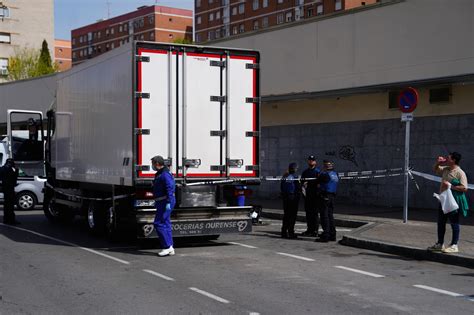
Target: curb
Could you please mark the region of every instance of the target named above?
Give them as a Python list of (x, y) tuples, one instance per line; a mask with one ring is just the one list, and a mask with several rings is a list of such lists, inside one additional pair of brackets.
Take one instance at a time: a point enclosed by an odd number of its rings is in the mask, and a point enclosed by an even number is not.
[(402, 256), (420, 260), (432, 261), (440, 263), (454, 265), (474, 269), (474, 258), (456, 254), (448, 254), (426, 251), (428, 250), (409, 246), (406, 246), (359, 237), (344, 235), (342, 240), (339, 243), (343, 245), (353, 247), (365, 249)]
[[(339, 227), (354, 228), (358, 228), (363, 226), (367, 224), (367, 222), (363, 221), (345, 219), (337, 218), (337, 214), (335, 217), (335, 225)], [(267, 218), (271, 219), (282, 220), (283, 218), (283, 213), (279, 211), (271, 211), (267, 210), (262, 210), (261, 216)], [(297, 221), (302, 222), (306, 222), (306, 218), (305, 215), (298, 214), (297, 217)]]

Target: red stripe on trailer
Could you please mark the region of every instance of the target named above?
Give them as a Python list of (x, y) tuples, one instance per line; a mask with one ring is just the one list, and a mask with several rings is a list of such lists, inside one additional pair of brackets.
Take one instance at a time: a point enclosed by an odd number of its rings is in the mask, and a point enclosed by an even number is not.
[(215, 54), (211, 54), (195, 53), (187, 53), (187, 56), (194, 57), (200, 57), (215, 58), (220, 59), (221, 57), (221, 55)]
[[(138, 121), (137, 122), (137, 126), (138, 128), (142, 128), (142, 99), (138, 97), (137, 102), (137, 116)], [(137, 144), (138, 156), (137, 163), (138, 165), (142, 165), (142, 136), (138, 134), (137, 140)], [(142, 91), (142, 63), (138, 62), (137, 70), (138, 74), (137, 91), (140, 92)], [(141, 170), (139, 170), (138, 173), (138, 177), (141, 177), (143, 175)], [(140, 56), (142, 55), (142, 51), (143, 50), (139, 49), (138, 54)]]

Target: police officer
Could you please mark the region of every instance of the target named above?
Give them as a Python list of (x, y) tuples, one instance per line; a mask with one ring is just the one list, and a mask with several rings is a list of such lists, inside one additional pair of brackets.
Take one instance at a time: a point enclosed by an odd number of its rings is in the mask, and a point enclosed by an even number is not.
[(14, 189), (17, 185), (18, 174), (19, 172), (18, 168), (16, 168), (15, 163), (13, 159), (7, 159), (4, 166), (0, 168), (0, 180), (2, 180), (3, 191), (4, 195), (4, 210), (3, 223), (11, 225), (16, 225), (20, 224), (16, 219), (14, 211), (15, 202), (16, 198)]
[(307, 160), (308, 164), (308, 168), (301, 174), (302, 180), (302, 186), (304, 189), (304, 204), (306, 216), (307, 230), (300, 235), (304, 236), (312, 236), (316, 237), (318, 233), (319, 222), (318, 215), (318, 184), (317, 180), (319, 176), (320, 170), (317, 166), (316, 156), (310, 155)]
[(319, 239), (316, 239), (317, 242), (321, 242), (336, 241), (336, 232), (333, 213), (334, 211), (334, 202), (336, 195), (339, 178), (337, 173), (334, 169), (334, 166), (332, 162), (324, 159), (323, 165), (324, 165), (319, 177), (322, 201), (322, 205), (320, 210), (321, 224), (323, 229), (323, 233)]
[(172, 228), (170, 217), (172, 211), (175, 205), (175, 182), (173, 176), (165, 165), (164, 157), (160, 156), (156, 156), (152, 158), (152, 167), (156, 172), (153, 184), (153, 191), (155, 200), (156, 212), (154, 223), (155, 228), (159, 237), (162, 249), (158, 254), (158, 256), (162, 257), (176, 254), (173, 247)]
[(283, 206), (284, 212), (282, 228), (281, 233), (281, 237), (284, 238), (296, 239), (297, 237), (294, 231), (295, 224), (297, 215), (299, 198), (299, 190), (300, 190), (296, 174), (297, 168), (297, 163), (289, 163), (288, 173), (285, 173), (281, 181), (281, 194), (283, 201)]

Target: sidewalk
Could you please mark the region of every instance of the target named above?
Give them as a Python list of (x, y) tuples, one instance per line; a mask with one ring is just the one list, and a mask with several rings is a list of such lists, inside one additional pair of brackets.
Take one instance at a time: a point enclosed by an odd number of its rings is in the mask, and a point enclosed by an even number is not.
[[(366, 206), (357, 206), (336, 204), (335, 217), (336, 225), (355, 228), (352, 232), (345, 234), (340, 242), (344, 245), (404, 256), (419, 260), (428, 260), (443, 263), (457, 265), (474, 269), (474, 217), (471, 210), (471, 216), (467, 218), (461, 217), (461, 233), (459, 245), (460, 252), (456, 254), (433, 253), (426, 250), (427, 247), (433, 245), (437, 239), (437, 229), (436, 224), (437, 210), (431, 209), (409, 209), (409, 222), (405, 224), (402, 221), (402, 209)], [(263, 216), (277, 219), (281, 219), (283, 212), (281, 205), (281, 200), (265, 200), (255, 199), (250, 200), (250, 204), (262, 205), (263, 209)], [(449, 245), (451, 238), (451, 228), (448, 222), (446, 229), (445, 244)], [(306, 221), (301, 201), (298, 216), (298, 221)]]

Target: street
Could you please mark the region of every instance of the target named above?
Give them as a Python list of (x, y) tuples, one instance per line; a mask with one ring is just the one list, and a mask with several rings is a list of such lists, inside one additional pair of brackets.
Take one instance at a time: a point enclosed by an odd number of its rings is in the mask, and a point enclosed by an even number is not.
[[(409, 259), (375, 252), (342, 246), (336, 243), (315, 243), (313, 238), (283, 239), (279, 238), (280, 222), (267, 219), (249, 235), (222, 235), (217, 241), (182, 240), (177, 242), (175, 257), (157, 258), (158, 246), (156, 240), (139, 244), (133, 241), (110, 243), (104, 239), (90, 236), (86, 232), (82, 221), (78, 219), (71, 226), (51, 225), (40, 210), (28, 212), (17, 212), (22, 225), (15, 227), (0, 225), (0, 314), (111, 314), (177, 314), (377, 314), (413, 313), (420, 314), (445, 314), (454, 311), (458, 314), (471, 314), (474, 306), (474, 274), (471, 269)], [(299, 222), (296, 229), (303, 232), (305, 225)], [(339, 236), (350, 230), (341, 227)]]

